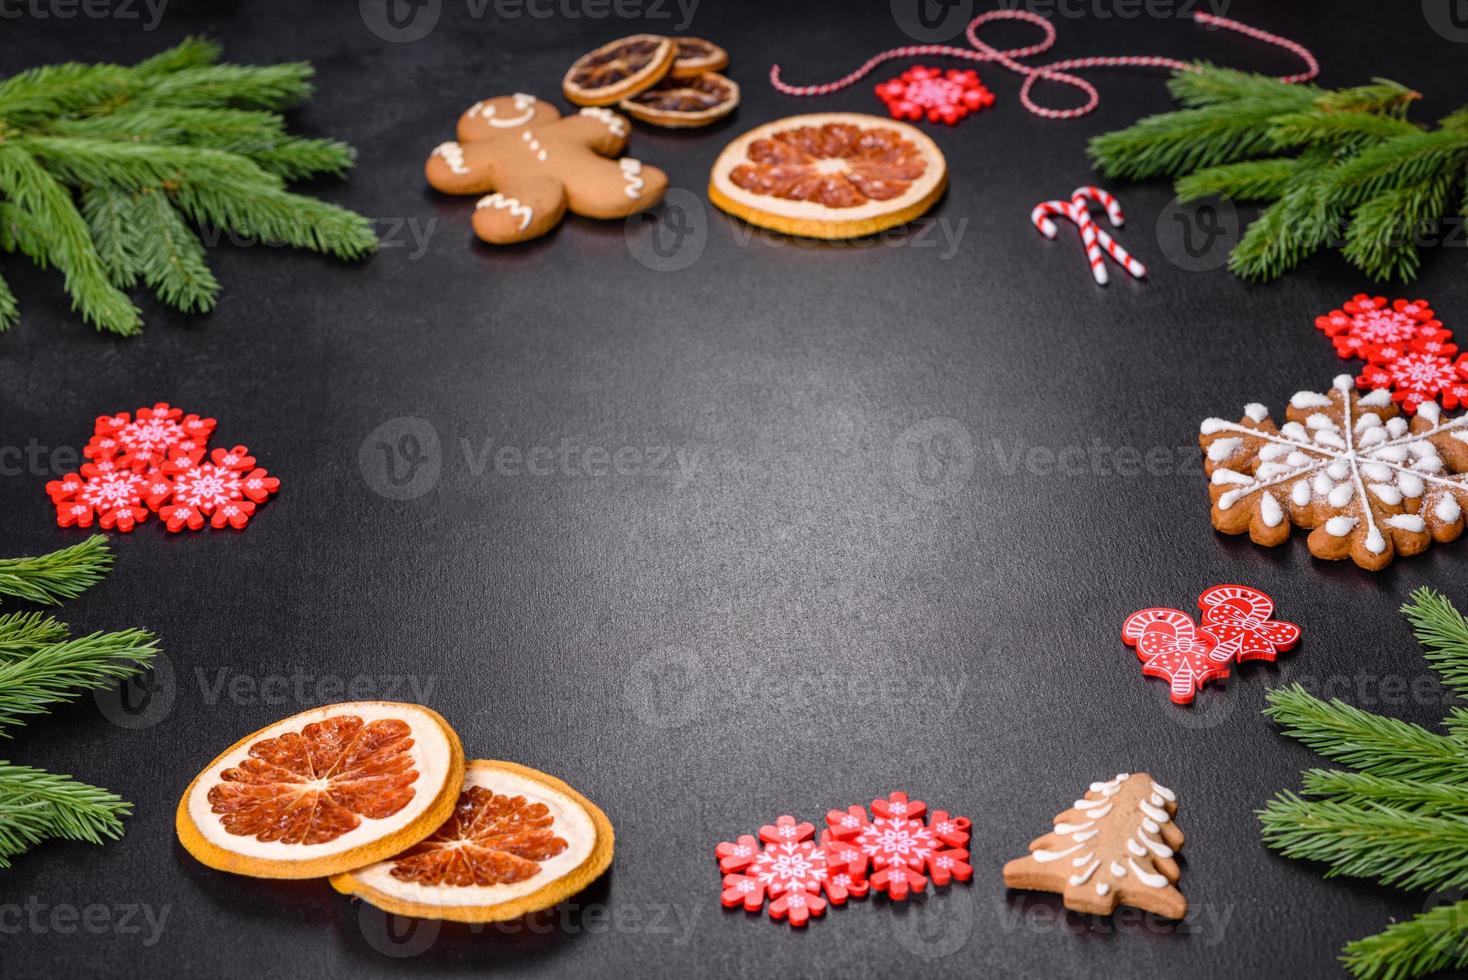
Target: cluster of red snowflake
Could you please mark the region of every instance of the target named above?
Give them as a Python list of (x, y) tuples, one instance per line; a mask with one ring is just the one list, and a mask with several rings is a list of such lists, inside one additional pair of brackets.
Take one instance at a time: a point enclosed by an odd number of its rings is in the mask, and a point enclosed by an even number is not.
[(199, 530), (207, 523), (216, 528), (245, 528), (259, 503), (278, 491), (280, 481), (258, 466), (246, 447), (206, 449), (217, 420), (184, 412), (163, 402), (136, 412), (99, 417), (83, 455), (88, 460), (80, 469), (46, 485), (61, 527), (93, 527), (128, 532), (156, 512), (169, 531)]
[(930, 878), (937, 887), (972, 878), (968, 850), (970, 820), (940, 811), (928, 812), (925, 802), (910, 800), (904, 792), (893, 792), (885, 799), (873, 800), (870, 813), (860, 805), (827, 813), (827, 827), (816, 840), (814, 825), (785, 814), (753, 834), (716, 845), (716, 856), (723, 878), (722, 905), (757, 912), (767, 905), (769, 917), (803, 927), (813, 915), (822, 915), (828, 905), (843, 905), (850, 898), (865, 898), (873, 889), (898, 902), (925, 891)]
[(1405, 412), (1414, 413), (1421, 403), (1434, 400), (1450, 410), (1468, 404), (1468, 354), (1457, 356), (1457, 346), (1425, 300), (1393, 300), (1359, 294), (1342, 307), (1316, 319), (1316, 327), (1332, 339), (1339, 357), (1363, 359), (1368, 363), (1355, 382), (1361, 390), (1388, 389)]
[(994, 95), (981, 81), (976, 72), (970, 69), (945, 70), (914, 65), (897, 77), (876, 85), (875, 91), (878, 98), (885, 103), (892, 117), (900, 120), (940, 122), (952, 125), (970, 114), (994, 104)]

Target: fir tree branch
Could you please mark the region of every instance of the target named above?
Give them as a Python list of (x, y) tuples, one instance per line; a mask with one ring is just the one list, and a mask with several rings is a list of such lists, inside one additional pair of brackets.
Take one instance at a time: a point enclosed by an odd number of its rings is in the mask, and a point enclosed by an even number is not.
[(1403, 980), (1446, 969), (1462, 969), (1468, 966), (1468, 899), (1456, 903), (1438, 906), (1411, 919), (1393, 924), (1381, 933), (1351, 942), (1346, 946), (1342, 960), (1351, 973), (1362, 980)]
[(1249, 227), (1231, 253), (1229, 268), (1242, 278), (1256, 280), (1272, 277), (1292, 268), (1340, 235), (1346, 221), (1345, 209), (1335, 202), (1325, 190), (1331, 168), (1331, 153), (1313, 148), (1301, 156), (1282, 196), (1266, 208)]
[(1435, 218), (1447, 212), (1449, 198), (1457, 178), (1449, 174), (1443, 174), (1421, 183), (1384, 192), (1365, 201), (1353, 214), (1342, 255), (1367, 274), (1379, 279), (1399, 279), (1409, 282), (1416, 274), (1421, 262), (1418, 242), (1432, 232)]
[(347, 144), (333, 140), (287, 138), (269, 147), (243, 152), (260, 167), (287, 180), (296, 180), (321, 174), (344, 176), (355, 165), (356, 151)]
[(138, 102), (148, 106), (253, 108), (279, 110), (292, 107), (306, 100), (311, 95), (313, 70), (308, 63), (298, 62), (262, 66), (210, 65), (181, 68), (151, 80), (135, 97)]
[(196, 184), (231, 187), (243, 193), (262, 187), (277, 188), (284, 186), (279, 178), (266, 172), (244, 157), (211, 149), (180, 145), (124, 142), (101, 139), (36, 135), (13, 140), (10, 145), (20, 147), (67, 182), (82, 185), (103, 185), (135, 190), (153, 187)]
[(0, 559), (0, 594), (40, 604), (59, 604), (62, 600), (75, 598), (103, 578), (112, 565), (113, 557), (105, 535), (94, 535), (79, 543), (41, 556)]
[(128, 88), (128, 71), (120, 66), (105, 64), (84, 64), (69, 62), (22, 71), (0, 82), (0, 120), (12, 127), (19, 127), (50, 117), (80, 111), (125, 94)]
[(1331, 112), (1319, 109), (1277, 116), (1269, 125), (1269, 134), (1276, 146), (1283, 149), (1310, 146), (1323, 146), (1335, 149), (1355, 150), (1401, 136), (1419, 134), (1420, 128), (1395, 116), (1365, 112)]
[[(20, 854), (46, 839), (48, 835), (50, 809), (44, 802), (32, 801), (7, 803), (0, 793), (0, 871), (11, 866), (10, 858)], [(7, 765), (0, 760), (0, 767)]]
[(112, 285), (93, 244), (87, 225), (66, 189), (14, 140), (0, 142), (0, 192), (46, 227), (48, 232), (43, 243), (49, 262), (62, 272), (74, 307), (80, 309), (85, 318), (100, 328), (123, 335), (137, 334), (141, 325), (140, 314), (124, 294)]
[(135, 224), (132, 213), (134, 206), (132, 195), (128, 192), (104, 185), (90, 185), (81, 194), (82, 212), (87, 221), (101, 261), (111, 282), (120, 289), (129, 289), (135, 285), (138, 277), (137, 258), (131, 246)]
[(221, 51), (217, 44), (205, 38), (197, 36), (190, 36), (174, 47), (163, 51), (137, 64), (134, 69), (141, 76), (154, 76), (171, 73), (184, 69), (212, 65), (218, 61)]
[(1266, 845), (1290, 857), (1319, 861), (1330, 865), (1325, 877), (1343, 876), (1375, 879), (1385, 884), (1414, 889), (1448, 888), (1468, 884), (1468, 818), (1460, 816), (1433, 817), (1379, 805), (1357, 806), (1328, 801), (1308, 801), (1284, 791), (1258, 812)]
[(1399, 136), (1367, 148), (1335, 169), (1328, 190), (1350, 204), (1359, 204), (1382, 193), (1428, 182), (1447, 172), (1460, 173), (1468, 154), (1468, 134), (1440, 130)]
[(137, 266), (144, 280), (166, 304), (186, 312), (204, 312), (214, 308), (219, 286), (207, 265), (202, 244), (180, 216), (163, 192), (148, 190), (138, 193), (137, 224), (134, 230), (134, 249), (137, 255)]
[(195, 146), (235, 153), (255, 151), (273, 146), (286, 139), (283, 118), (271, 112), (224, 108), (166, 108), (143, 106), (132, 106), (109, 114), (59, 119), (45, 128), (45, 132), (52, 135), (95, 139), (120, 139)]
[(150, 666), (157, 652), (154, 635), (142, 630), (130, 629), (111, 633), (100, 633), (46, 646), (22, 659), (0, 664), (0, 730), (15, 724), (25, 716), (45, 712), (51, 704), (70, 700), (82, 692), (133, 676)]
[(1448, 814), (1468, 817), (1468, 784), (1454, 784), (1390, 778), (1338, 770), (1312, 769), (1304, 773), (1303, 793), (1309, 796), (1328, 797), (1339, 803), (1362, 806), (1377, 804), (1397, 809), (1437, 815)]
[(1310, 84), (1290, 84), (1271, 77), (1229, 68), (1220, 68), (1204, 61), (1196, 64), (1198, 71), (1176, 72), (1168, 82), (1169, 91), (1177, 102), (1185, 107), (1196, 108), (1249, 101), (1277, 101), (1292, 105), (1298, 109), (1305, 109), (1326, 92)]
[[(7, 282), (0, 276), (0, 333), (10, 329), (18, 320), (19, 313), (17, 301)], [(4, 233), (0, 233), (1, 238)]]
[(1418, 642), (1424, 649), (1424, 657), (1438, 674), (1444, 685), (1458, 695), (1468, 696), (1468, 620), (1440, 593), (1428, 587), (1420, 587), (1411, 594), (1409, 601), (1401, 607), (1401, 611), (1410, 622)]
[[(75, 780), (68, 776), (0, 761), (0, 828), (5, 826), (5, 812), (25, 811), (29, 818), (21, 839), (30, 838), (25, 847), (47, 838), (58, 838), (100, 844), (106, 840), (120, 838), (123, 832), (122, 817), (131, 814), (132, 806), (111, 792)], [(0, 853), (8, 848), (4, 833), (0, 830)]]
[(174, 190), (174, 201), (196, 224), (209, 225), (266, 242), (279, 242), (351, 259), (370, 253), (377, 248), (377, 238), (368, 219), (353, 212), (307, 196), (294, 194), (275, 188), (259, 187), (245, 194), (190, 184)]
[(1295, 684), (1269, 690), (1265, 713), (1281, 725), (1286, 733), (1328, 758), (1377, 776), (1435, 782), (1468, 782), (1468, 755), (1458, 743), (1408, 722), (1379, 716), (1346, 704), (1337, 699), (1326, 702), (1312, 696), (1302, 686)]
[(1174, 176), (1202, 168), (1238, 162), (1275, 149), (1267, 127), (1273, 118), (1298, 106), (1296, 100), (1272, 99), (1236, 104), (1219, 104), (1146, 117), (1127, 129), (1104, 134), (1093, 139), (1087, 149), (1097, 168), (1108, 176), (1134, 179)]
[(69, 634), (68, 626), (56, 619), (40, 613), (12, 613), (0, 616), (0, 663), (21, 658), (37, 651), (40, 647), (65, 640)]
[(1404, 115), (1411, 104), (1421, 98), (1421, 93), (1399, 83), (1381, 78), (1374, 78), (1371, 84), (1321, 92), (1314, 100), (1315, 107), (1327, 113), (1377, 113), (1400, 117)]
[(1298, 159), (1285, 157), (1233, 163), (1202, 169), (1177, 180), (1176, 191), (1181, 201), (1192, 201), (1214, 196), (1241, 201), (1270, 200), (1280, 197), (1299, 173), (1300, 163)]

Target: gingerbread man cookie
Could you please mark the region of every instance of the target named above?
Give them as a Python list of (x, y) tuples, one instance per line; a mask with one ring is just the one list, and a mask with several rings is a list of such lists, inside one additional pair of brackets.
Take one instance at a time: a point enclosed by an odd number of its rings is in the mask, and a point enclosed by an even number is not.
[(563, 118), (554, 106), (524, 93), (476, 102), (458, 119), (456, 141), (443, 143), (433, 150), (424, 168), (427, 180), (436, 190), (455, 195), (484, 194), (476, 206), (473, 227), (479, 238), (493, 244), (515, 243), (544, 235), (559, 223), (567, 209), (579, 215), (603, 219), (622, 218), (652, 206), (660, 199), (667, 185), (666, 173), (632, 158), (618, 156), (625, 147), (630, 126), (625, 118), (605, 108), (585, 108), (575, 115)]

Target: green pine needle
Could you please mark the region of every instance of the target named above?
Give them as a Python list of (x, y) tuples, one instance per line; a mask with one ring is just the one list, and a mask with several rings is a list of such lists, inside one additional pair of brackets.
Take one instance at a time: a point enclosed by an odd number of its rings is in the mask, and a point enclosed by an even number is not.
[(1305, 795), (1330, 798), (1340, 803), (1362, 806), (1377, 804), (1432, 815), (1450, 814), (1468, 817), (1468, 783), (1458, 784), (1383, 777), (1347, 771), (1313, 769), (1303, 773), (1303, 791)]
[(153, 635), (144, 630), (130, 629), (109, 633), (100, 633), (46, 646), (21, 659), (0, 664), (0, 730), (15, 724), (25, 716), (44, 712), (52, 704), (70, 700), (82, 693), (134, 676), (151, 664), (158, 650)]
[[(191, 38), (134, 66), (71, 63), (34, 69), (0, 80), (0, 250), (22, 253), (37, 265), (60, 269), (75, 309), (99, 329), (127, 336), (141, 330), (141, 316), (124, 291), (145, 284), (169, 305), (189, 313), (211, 310), (220, 291), (197, 235), (212, 228), (354, 259), (374, 251), (378, 241), (368, 218), (286, 189), (285, 182), (326, 174), (343, 177), (355, 163), (355, 152), (343, 142), (290, 136), (280, 112), (310, 97), (312, 68), (304, 63), (249, 66), (218, 63), (219, 46), (202, 39)], [(19, 317), (15, 298), (0, 280), (0, 331)]]
[(1176, 181), (1176, 191), (1181, 201), (1192, 201), (1214, 196), (1240, 201), (1271, 200), (1280, 197), (1298, 174), (1301, 162), (1294, 158), (1270, 158), (1223, 165), (1201, 169)]
[(0, 663), (21, 658), (37, 651), (40, 647), (65, 640), (69, 634), (67, 626), (55, 618), (39, 613), (12, 613), (0, 616)]
[(1431, 816), (1382, 805), (1350, 805), (1327, 800), (1308, 801), (1284, 791), (1259, 811), (1265, 843), (1287, 856), (1322, 862), (1329, 865), (1324, 877), (1346, 876), (1372, 879), (1410, 889), (1441, 889), (1468, 885), (1468, 816)]
[(76, 781), (67, 776), (0, 761), (0, 869), (9, 865), (6, 859), (50, 837), (98, 844), (121, 837), (123, 832), (122, 817), (131, 814), (131, 805), (108, 791)]
[(1342, 960), (1352, 974), (1364, 980), (1405, 980), (1441, 970), (1468, 968), (1468, 899), (1456, 903), (1438, 906), (1409, 920), (1393, 924), (1381, 933), (1352, 942), (1346, 946)]
[(1424, 649), (1424, 655), (1428, 662), (1439, 675), (1444, 685), (1459, 695), (1468, 696), (1468, 621), (1442, 594), (1422, 586), (1411, 594), (1410, 601), (1402, 606), (1401, 611), (1411, 623), (1415, 636)]
[(93, 535), (80, 543), (42, 556), (0, 559), (0, 594), (40, 604), (58, 604), (64, 600), (74, 598), (102, 579), (111, 567), (114, 558), (104, 535)]
[(1334, 699), (1327, 703), (1313, 696), (1297, 683), (1268, 691), (1266, 714), (1281, 725), (1285, 732), (1330, 759), (1377, 776), (1427, 781), (1468, 782), (1468, 752), (1452, 740), (1407, 722), (1370, 713)]

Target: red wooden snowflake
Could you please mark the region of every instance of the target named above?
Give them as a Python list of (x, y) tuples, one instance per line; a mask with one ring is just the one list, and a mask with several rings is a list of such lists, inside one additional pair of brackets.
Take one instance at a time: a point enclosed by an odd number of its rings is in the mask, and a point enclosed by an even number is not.
[(65, 474), (61, 480), (48, 482), (46, 489), (56, 507), (58, 526), (89, 528), (96, 522), (104, 529), (126, 533), (145, 520), (149, 512), (145, 499), (152, 485), (149, 478), (130, 469), (118, 467), (108, 460), (99, 464), (87, 463), (81, 467), (81, 473)]
[(96, 418), (93, 436), (83, 451), (84, 457), (94, 460), (111, 460), (139, 471), (162, 464), (173, 455), (188, 453), (205, 447), (216, 425), (216, 420), (192, 414), (185, 415), (181, 409), (159, 402), (151, 408), (139, 408), (133, 417), (126, 412)]
[(866, 893), (865, 882), (854, 878), (850, 870), (840, 863), (833, 865), (827, 853), (824, 834), (820, 845), (813, 840), (815, 827), (785, 814), (772, 825), (761, 827), (757, 838), (745, 834), (733, 842), (721, 842), (715, 849), (720, 869), (724, 872), (721, 902), (726, 907), (742, 906), (753, 913), (765, 906), (771, 919), (788, 921), (791, 926), (804, 926), (812, 916), (822, 916), (828, 904), (842, 905), (850, 897), (863, 897)]
[(1274, 608), (1273, 600), (1263, 592), (1246, 586), (1229, 584), (1212, 587), (1199, 596), (1199, 606), (1202, 611), (1200, 630), (1217, 642), (1209, 654), (1213, 659), (1225, 662), (1241, 662), (1258, 659), (1273, 662), (1279, 652), (1287, 651), (1297, 643), (1301, 635), (1300, 627), (1292, 623), (1272, 619)]
[(970, 69), (943, 70), (914, 65), (897, 77), (876, 85), (875, 91), (878, 98), (885, 103), (891, 116), (896, 119), (916, 121), (925, 117), (930, 122), (941, 122), (952, 125), (970, 114), (994, 104), (994, 96), (980, 80), (976, 72)]
[(176, 457), (163, 465), (161, 473), (168, 483), (166, 489), (149, 497), (169, 531), (198, 530), (208, 523), (215, 528), (233, 527), (240, 530), (247, 525), (257, 505), (279, 490), (279, 480), (255, 465), (256, 461), (243, 445), (228, 450), (218, 447), (206, 458), (199, 449), (189, 455)]
[(1172, 608), (1147, 608), (1134, 613), (1124, 621), (1122, 633), (1123, 642), (1134, 647), (1144, 674), (1169, 681), (1171, 701), (1180, 704), (1190, 703), (1201, 686), (1210, 680), (1226, 678), (1229, 674), (1229, 660), (1216, 660), (1210, 655), (1218, 641), (1208, 633), (1200, 632), (1187, 614)]
[(1360, 358), (1369, 362), (1356, 382), (1363, 391), (1387, 387), (1404, 410), (1412, 414), (1423, 401), (1440, 400), (1448, 409), (1468, 401), (1468, 375), (1461, 374), (1451, 360), (1458, 350), (1449, 331), (1445, 329), (1426, 300), (1392, 300), (1359, 294), (1342, 307), (1316, 319), (1316, 326), (1331, 339), (1340, 358)]
[(895, 902), (926, 891), (929, 875), (935, 885), (946, 886), (954, 880), (967, 881), (973, 876), (966, 845), (969, 838), (970, 820), (941, 811), (934, 811), (925, 823), (926, 803), (910, 800), (900, 791), (872, 802), (870, 819), (866, 810), (858, 806), (828, 812), (826, 817), (833, 848), (837, 848), (848, 868), (865, 877), (868, 863), (875, 871), (870, 875), (870, 888), (887, 894)]
[(1414, 413), (1421, 404), (1428, 401), (1439, 401), (1444, 408), (1451, 409), (1468, 404), (1468, 379), (1460, 368), (1445, 357), (1425, 353), (1409, 352), (1385, 364), (1368, 364), (1356, 380), (1357, 386), (1364, 390), (1390, 388), (1392, 400), (1400, 404), (1404, 411)]

